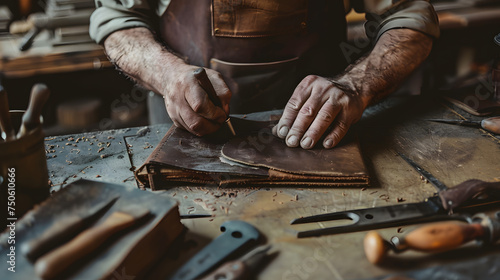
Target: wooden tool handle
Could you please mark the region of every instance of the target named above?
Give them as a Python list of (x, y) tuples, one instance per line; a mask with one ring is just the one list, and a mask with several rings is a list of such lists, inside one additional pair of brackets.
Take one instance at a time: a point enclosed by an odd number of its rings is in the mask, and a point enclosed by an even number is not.
[(488, 131), (489, 131), (495, 134), (499, 134), (500, 136), (500, 117), (494, 117), (486, 119), (485, 119), (481, 121), (481, 127)]
[(0, 135), (2, 130), (6, 135), (6, 140), (11, 140), (15, 139), (15, 132), (12, 126), (9, 110), (8, 99), (7, 93), (4, 88), (0, 85)]
[(438, 252), (450, 250), (458, 247), (485, 234), (485, 230), (481, 224), (477, 223), (469, 224), (457, 222), (444, 222), (440, 223), (433, 223), (419, 228), (409, 233), (401, 241), (410, 249), (426, 252)]
[(500, 192), (500, 182), (486, 182), (479, 180), (475, 179), (471, 179), (464, 182), (452, 188), (439, 192), (443, 207), (447, 210), (452, 210), (460, 206), (465, 202), (482, 194), (489, 192)]
[(37, 84), (33, 86), (31, 91), (30, 100), (28, 107), (22, 118), (22, 125), (18, 135), (18, 138), (40, 125), (40, 118), (42, 111), (44, 105), (49, 98), (50, 92), (46, 85), (42, 84)]
[(51, 279), (55, 277), (65, 270), (70, 265), (92, 252), (114, 234), (132, 225), (135, 220), (134, 216), (121, 212), (113, 212), (102, 224), (84, 231), (77, 236), (72, 240), (66, 244), (50, 252), (38, 259), (35, 265), (35, 271), (37, 275), (43, 279)]
[(365, 254), (368, 260), (374, 264), (378, 264), (382, 262), (390, 249), (401, 251), (408, 249), (425, 252), (440, 252), (450, 250), (458, 247), (470, 241), (485, 235), (485, 228), (479, 223), (468, 224), (457, 222), (442, 222), (440, 223), (434, 223), (420, 227), (407, 234), (405, 237), (399, 238), (399, 244), (393, 245), (386, 241), (376, 231), (371, 231), (365, 236), (364, 243)]
[(211, 82), (206, 73), (205, 69), (202, 67), (199, 68), (194, 71), (194, 75), (197, 79), (200, 85), (205, 91), (208, 94), (209, 98), (214, 105), (218, 107), (222, 108), (222, 104)]
[(385, 240), (375, 231), (371, 231), (367, 233), (364, 239), (364, 248), (365, 254), (370, 263), (377, 264), (382, 262), (385, 258), (390, 248), (389, 242)]

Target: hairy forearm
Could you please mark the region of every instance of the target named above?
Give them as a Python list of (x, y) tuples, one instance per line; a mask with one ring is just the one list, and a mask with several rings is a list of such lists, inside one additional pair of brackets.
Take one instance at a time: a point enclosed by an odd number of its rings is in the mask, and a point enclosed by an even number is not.
[(104, 45), (107, 54), (112, 63), (118, 67), (122, 72), (146, 88), (161, 94), (165, 93), (165, 88), (168, 83), (174, 80), (173, 76), (176, 71), (165, 71), (169, 69), (175, 69), (181, 66), (186, 65), (183, 60), (168, 50), (160, 43), (156, 39), (152, 32), (146, 28), (139, 27), (130, 29), (120, 30), (113, 33), (105, 40)]
[(408, 29), (393, 29), (384, 33), (379, 40), (370, 54), (362, 58), (352, 65), (347, 68), (343, 74), (333, 79), (333, 82), (343, 89), (360, 95), (366, 108), (371, 103), (384, 97), (396, 89), (426, 58), (429, 54), (432, 47), (432, 39), (428, 36), (422, 33)]

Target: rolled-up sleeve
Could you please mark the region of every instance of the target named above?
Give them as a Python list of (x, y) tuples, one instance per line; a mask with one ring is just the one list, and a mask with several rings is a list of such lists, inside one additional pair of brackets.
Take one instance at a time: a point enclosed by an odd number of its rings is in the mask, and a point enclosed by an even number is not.
[(102, 44), (107, 37), (112, 33), (119, 30), (137, 27), (145, 27), (154, 30), (153, 22), (156, 20), (157, 16), (150, 6), (149, 1), (143, 0), (122, 0), (118, 1), (112, 0), (96, 0), (96, 9), (91, 16), (90, 20), (89, 33), (92, 39), (96, 41), (97, 43)]
[(391, 29), (402, 28), (406, 28), (422, 32), (434, 38), (438, 38), (440, 34), (438, 18), (432, 5), (426, 0), (352, 0), (351, 4), (357, 12), (365, 12), (367, 21), (365, 25), (366, 33), (368, 37), (377, 41), (380, 36), (385, 32)]

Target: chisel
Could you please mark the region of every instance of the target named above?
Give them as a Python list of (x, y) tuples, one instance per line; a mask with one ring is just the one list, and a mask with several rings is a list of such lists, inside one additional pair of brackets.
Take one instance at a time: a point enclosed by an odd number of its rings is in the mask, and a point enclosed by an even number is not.
[(70, 266), (96, 250), (100, 246), (107, 241), (115, 234), (132, 226), (139, 220), (149, 214), (149, 210), (139, 206), (132, 205), (113, 213), (103, 222), (82, 232), (69, 242), (40, 257), (35, 264), (35, 271), (38, 276), (43, 279), (52, 279), (56, 277), (66, 270)]
[(42, 84), (35, 84), (31, 91), (30, 99), (28, 107), (22, 118), (22, 123), (19, 131), (17, 135), (17, 139), (27, 134), (31, 130), (41, 125), (40, 118), (43, 107), (46, 102), (49, 98), (50, 92), (46, 85)]

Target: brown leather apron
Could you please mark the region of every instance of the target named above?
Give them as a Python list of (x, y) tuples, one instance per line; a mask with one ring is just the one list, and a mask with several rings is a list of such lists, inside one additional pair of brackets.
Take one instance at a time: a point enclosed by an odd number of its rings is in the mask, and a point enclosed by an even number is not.
[(243, 113), (283, 108), (299, 81), (308, 74), (330, 76), (344, 69), (347, 63), (339, 48), (339, 43), (346, 38), (346, 27), (343, 1), (338, 0), (184, 0), (173, 0), (161, 18), (160, 31), (162, 38), (171, 49), (185, 58), (191, 64), (214, 69), (222, 74), (233, 95), (230, 106), (232, 113)]

